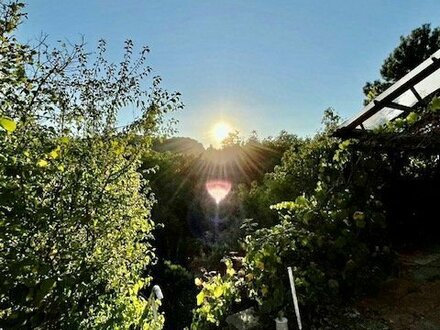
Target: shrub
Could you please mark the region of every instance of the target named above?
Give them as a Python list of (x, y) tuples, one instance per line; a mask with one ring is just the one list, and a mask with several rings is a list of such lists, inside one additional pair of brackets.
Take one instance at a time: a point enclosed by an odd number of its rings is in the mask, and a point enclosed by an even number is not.
[[(148, 186), (137, 171), (140, 164), (140, 154), (147, 148), (163, 112), (181, 107), (178, 97), (159, 88), (160, 78), (153, 78), (153, 88), (146, 91), (143, 86), (150, 70), (143, 67), (148, 48), (143, 49), (138, 59), (132, 60), (133, 46), (130, 40), (125, 44), (126, 53), (121, 65), (108, 64), (105, 58), (105, 42), (100, 42), (95, 63), (90, 63), (91, 58), (82, 45), (51, 50), (42, 43), (34, 50), (18, 43), (12, 34), (21, 17), (20, 10), (23, 4), (0, 2), (2, 12), (0, 56), (1, 73), (0, 96), (0, 212), (0, 328), (110, 328), (114, 329), (143, 328), (161, 328), (163, 316), (154, 319), (148, 302), (138, 297), (138, 291), (149, 284), (151, 279), (142, 275), (154, 257), (151, 241), (154, 224), (150, 218), (152, 199), (142, 194), (142, 190), (148, 192)], [(122, 129), (117, 128), (116, 119), (120, 110), (134, 104), (139, 110), (139, 118)]]
[[(294, 319), (291, 293), (286, 269), (289, 265), (294, 269), (295, 282), (305, 324), (310, 327), (319, 325), (329, 311), (329, 306), (339, 306), (355, 296), (373, 288), (388, 272), (393, 256), (385, 236), (385, 216), (381, 198), (381, 190), (390, 171), (390, 165), (386, 155), (379, 152), (360, 151), (352, 141), (339, 142), (324, 133), (311, 144), (307, 143), (302, 146), (307, 150), (299, 151), (298, 155), (306, 153), (313, 156), (314, 169), (304, 182), (312, 182), (316, 179), (316, 187), (311, 193), (295, 196), (294, 201), (280, 202), (271, 207), (279, 213), (280, 221), (271, 227), (254, 230), (255, 224), (248, 220), (245, 225), (251, 228), (242, 244), (243, 254), (242, 266), (239, 272), (241, 276), (231, 279), (230, 286), (236, 289), (237, 295), (249, 296), (256, 303), (263, 326), (273, 325), (273, 318), (282, 310)], [(224, 312), (231, 309), (231, 305), (227, 306), (221, 305), (221, 312), (212, 317), (218, 324), (222, 324)], [(217, 302), (206, 299), (198, 310), (205, 309), (209, 311), (218, 307)], [(296, 168), (301, 162), (297, 155), (298, 159), (290, 163)], [(300, 189), (301, 183), (294, 179), (295, 189)], [(289, 163), (285, 162), (282, 166), (288, 169)]]
[(224, 319), (231, 310), (231, 305), (235, 302), (237, 302), (241, 299), (239, 294), (242, 281), (234, 269), (231, 259), (225, 259), (226, 270), (224, 275), (217, 272), (206, 273), (202, 279), (198, 278), (195, 279), (195, 284), (202, 288), (196, 297), (197, 303), (197, 307), (193, 312), (193, 321), (191, 325), (191, 330), (204, 329), (202, 330), (218, 329), (220, 325), (224, 325)]

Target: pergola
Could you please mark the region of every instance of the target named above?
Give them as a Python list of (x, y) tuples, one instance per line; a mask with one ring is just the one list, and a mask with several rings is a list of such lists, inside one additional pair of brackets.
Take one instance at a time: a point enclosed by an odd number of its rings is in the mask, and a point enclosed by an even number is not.
[(419, 149), (434, 148), (440, 150), (440, 116), (434, 113), (426, 115), (409, 129), (397, 134), (373, 134), (377, 129), (388, 122), (407, 115), (411, 112), (419, 112), (426, 108), (428, 102), (440, 89), (440, 49), (427, 59), (387, 89), (362, 109), (358, 115), (342, 123), (333, 135), (344, 138), (351, 138), (366, 139), (378, 146), (395, 145), (397, 141), (399, 148), (411, 149), (412, 148)]

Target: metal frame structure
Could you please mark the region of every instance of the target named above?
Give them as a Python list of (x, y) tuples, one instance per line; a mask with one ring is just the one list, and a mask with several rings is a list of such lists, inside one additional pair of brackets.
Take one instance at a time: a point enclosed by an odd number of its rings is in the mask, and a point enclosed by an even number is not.
[(388, 122), (413, 111), (424, 103), (432, 95), (440, 90), (440, 49), (427, 59), (387, 89), (366, 106), (363, 109), (358, 115), (346, 121), (339, 126), (333, 135), (340, 137), (349, 138), (364, 135), (370, 131)]

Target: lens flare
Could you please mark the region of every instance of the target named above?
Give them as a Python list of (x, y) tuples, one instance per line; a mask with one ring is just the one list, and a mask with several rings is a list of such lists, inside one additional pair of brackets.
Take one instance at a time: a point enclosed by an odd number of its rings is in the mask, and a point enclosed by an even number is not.
[(222, 180), (211, 180), (206, 182), (206, 188), (211, 197), (215, 200), (216, 204), (218, 204), (227, 196), (231, 189), (232, 184), (228, 181)]

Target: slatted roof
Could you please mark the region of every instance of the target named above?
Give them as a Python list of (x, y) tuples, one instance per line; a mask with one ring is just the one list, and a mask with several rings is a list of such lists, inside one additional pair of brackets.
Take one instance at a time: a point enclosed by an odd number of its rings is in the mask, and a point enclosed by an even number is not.
[(355, 137), (366, 133), (379, 127), (388, 122), (413, 111), (420, 106), (434, 94), (440, 90), (440, 49), (418, 66), (407, 74), (378, 96), (366, 106), (362, 110), (358, 115), (342, 123), (337, 129), (334, 135), (346, 138)]

